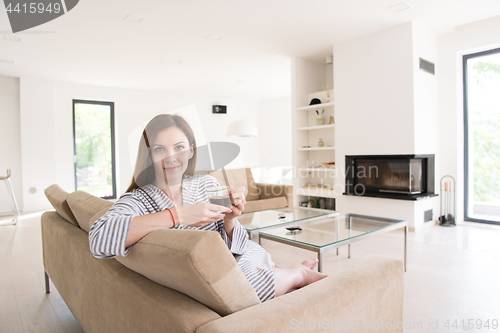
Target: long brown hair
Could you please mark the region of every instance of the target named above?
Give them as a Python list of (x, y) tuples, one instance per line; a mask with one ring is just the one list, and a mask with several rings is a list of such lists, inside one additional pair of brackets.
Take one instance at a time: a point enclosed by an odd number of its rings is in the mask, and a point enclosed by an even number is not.
[(183, 178), (187, 178), (193, 175), (195, 170), (197, 151), (195, 138), (191, 128), (185, 119), (178, 115), (164, 114), (160, 114), (151, 119), (145, 128), (141, 137), (133, 177), (131, 183), (126, 192), (130, 192), (134, 189), (153, 183), (155, 180), (155, 175), (154, 166), (152, 162), (150, 151), (150, 139), (155, 138), (158, 133), (170, 127), (176, 127), (180, 129), (188, 139), (189, 145), (193, 150), (193, 157), (189, 160), (187, 169), (183, 175)]

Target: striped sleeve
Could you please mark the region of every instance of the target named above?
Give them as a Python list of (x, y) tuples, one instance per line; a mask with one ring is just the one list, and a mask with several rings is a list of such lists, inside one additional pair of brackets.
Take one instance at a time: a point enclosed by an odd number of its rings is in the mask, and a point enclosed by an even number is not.
[(230, 239), (225, 230), (224, 225), (224, 220), (222, 219), (217, 221), (218, 231), (226, 244), (232, 253), (235, 254), (240, 255), (244, 253), (247, 247), (248, 243), (248, 236), (247, 232), (241, 224), (235, 218), (235, 225), (233, 230), (232, 239)]
[(130, 251), (130, 247), (125, 248), (125, 244), (131, 222), (134, 217), (147, 214), (141, 201), (131, 193), (125, 193), (108, 211), (106, 214), (94, 222), (89, 232), (90, 251), (96, 258), (103, 259), (112, 258), (116, 256), (126, 256)]

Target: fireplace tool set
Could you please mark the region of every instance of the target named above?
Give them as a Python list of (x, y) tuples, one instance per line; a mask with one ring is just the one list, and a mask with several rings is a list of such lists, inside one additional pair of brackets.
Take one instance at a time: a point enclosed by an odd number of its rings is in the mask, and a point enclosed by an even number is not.
[(456, 226), (455, 219), (456, 215), (455, 196), (455, 180), (452, 176), (446, 175), (441, 178), (440, 187), (441, 198), (440, 201), (440, 209), (439, 224), (440, 226), (451, 227)]

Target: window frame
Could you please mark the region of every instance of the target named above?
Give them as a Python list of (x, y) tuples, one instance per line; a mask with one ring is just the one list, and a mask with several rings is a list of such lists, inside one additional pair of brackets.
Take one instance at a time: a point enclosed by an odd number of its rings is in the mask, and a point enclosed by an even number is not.
[(103, 199), (117, 199), (116, 177), (115, 140), (115, 133), (114, 102), (100, 101), (90, 100), (72, 99), (72, 108), (73, 140), (73, 155), (74, 173), (74, 177), (75, 191), (77, 188), (77, 177), (76, 173), (77, 169), (76, 150), (76, 128), (75, 105), (78, 104), (84, 104), (105, 105), (110, 107), (110, 126), (111, 144), (111, 148), (112, 180), (112, 187), (113, 193), (111, 196), (101, 197)]
[(493, 49), (470, 54), (463, 55), (462, 61), (463, 81), (463, 98), (464, 120), (464, 221), (484, 223), (489, 224), (500, 225), (500, 222), (489, 220), (473, 218), (469, 216), (468, 207), (469, 209), (469, 143), (468, 145), (469, 140), (468, 97), (468, 85), (467, 64), (467, 60), (492, 54), (500, 53), (500, 48)]

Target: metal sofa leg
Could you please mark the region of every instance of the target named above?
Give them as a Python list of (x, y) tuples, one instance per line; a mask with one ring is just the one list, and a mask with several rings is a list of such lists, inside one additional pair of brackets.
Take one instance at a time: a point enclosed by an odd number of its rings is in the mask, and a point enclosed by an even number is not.
[(46, 293), (50, 293), (50, 289), (49, 278), (48, 274), (45, 271), (45, 287)]

